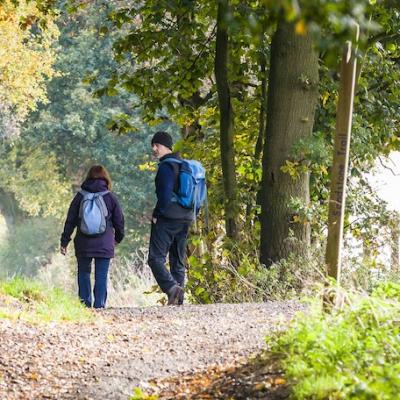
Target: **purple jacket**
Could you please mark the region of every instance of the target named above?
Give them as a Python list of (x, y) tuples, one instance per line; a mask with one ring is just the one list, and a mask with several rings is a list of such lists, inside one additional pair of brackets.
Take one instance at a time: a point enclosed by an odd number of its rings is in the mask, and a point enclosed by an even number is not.
[[(79, 229), (79, 211), (80, 203), (83, 197), (80, 193), (77, 193), (70, 205), (64, 227), (64, 230), (61, 236), (61, 246), (66, 248), (70, 241), (73, 231), (77, 226), (77, 232), (74, 239), (75, 251), (76, 257), (95, 257), (110, 258), (114, 257), (115, 242), (120, 243), (124, 237), (124, 217), (120, 206), (116, 197), (113, 193), (107, 193), (103, 198), (109, 212), (109, 216), (110, 220), (105, 233), (98, 237), (90, 237), (81, 233)], [(88, 179), (81, 186), (83, 190), (94, 193), (105, 191), (107, 190), (107, 185), (104, 179)]]

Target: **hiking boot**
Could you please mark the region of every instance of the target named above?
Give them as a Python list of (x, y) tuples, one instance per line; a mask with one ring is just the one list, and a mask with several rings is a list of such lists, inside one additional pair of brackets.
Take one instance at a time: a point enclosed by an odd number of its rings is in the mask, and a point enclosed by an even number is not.
[(179, 305), (183, 305), (184, 299), (184, 291), (182, 288), (182, 291), (179, 297), (178, 302), (177, 304)]
[(183, 298), (183, 290), (180, 286), (176, 285), (169, 290), (167, 294), (168, 296), (168, 305), (178, 305), (180, 298), (184, 299)]

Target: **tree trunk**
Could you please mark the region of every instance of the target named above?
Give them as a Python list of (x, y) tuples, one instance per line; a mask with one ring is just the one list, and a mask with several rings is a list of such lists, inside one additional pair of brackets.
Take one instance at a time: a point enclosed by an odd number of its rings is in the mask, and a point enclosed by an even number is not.
[[(308, 223), (304, 222), (293, 223), (293, 211), (287, 206), (292, 196), (300, 199), (307, 205), (309, 201), (309, 173), (300, 172), (300, 176), (294, 179), (288, 174), (282, 172), (281, 168), (290, 157), (293, 145), (303, 138), (309, 137), (312, 133), (316, 105), (318, 97), (318, 57), (313, 48), (312, 40), (309, 34), (301, 35), (295, 33), (293, 24), (280, 20), (272, 40), (270, 64), (266, 138), (263, 153), (263, 177), (261, 195), (261, 216), (260, 259), (262, 263), (268, 266), (275, 262), (287, 257), (292, 253), (302, 254), (309, 244), (310, 238), (310, 228)], [(294, 237), (288, 240), (292, 230)]]
[(236, 238), (238, 233), (236, 218), (238, 211), (236, 191), (237, 187), (235, 166), (234, 143), (234, 135), (233, 133), (234, 121), (228, 77), (228, 37), (226, 17), (229, 9), (229, 0), (219, 0), (218, 6), (215, 63), (215, 70), (216, 84), (218, 93), (220, 117), (220, 141), (221, 163), (223, 177), (223, 181), (225, 202), (224, 207), (225, 213), (226, 235), (230, 238)]
[(260, 101), (259, 124), (259, 130), (256, 144), (255, 149), (255, 159), (259, 160), (262, 153), (263, 143), (264, 139), (266, 135), (266, 126), (267, 104), (267, 89), (268, 79), (266, 69), (267, 59), (264, 46), (265, 36), (264, 31), (262, 34), (260, 50), (260, 61), (261, 83), (261, 96)]

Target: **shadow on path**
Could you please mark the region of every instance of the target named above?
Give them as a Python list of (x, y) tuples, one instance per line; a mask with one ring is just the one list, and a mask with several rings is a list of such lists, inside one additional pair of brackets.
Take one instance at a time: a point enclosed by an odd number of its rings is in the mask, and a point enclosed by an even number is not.
[(256, 357), (231, 365), (217, 366), (211, 367), (204, 371), (193, 374), (187, 374), (158, 381), (154, 380), (150, 382), (150, 387), (148, 393), (157, 394), (160, 400), (165, 400), (169, 399), (182, 400), (208, 399), (217, 400), (244, 400), (253, 399), (282, 400), (289, 399), (290, 392), (289, 387), (284, 378), (278, 362), (266, 353), (262, 353)]

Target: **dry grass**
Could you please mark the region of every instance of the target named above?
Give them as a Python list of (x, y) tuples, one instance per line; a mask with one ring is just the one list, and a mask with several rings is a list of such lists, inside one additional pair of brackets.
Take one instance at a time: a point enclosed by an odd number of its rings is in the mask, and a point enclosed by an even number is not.
[[(158, 300), (164, 296), (159, 292), (153, 292), (152, 289), (156, 284), (151, 271), (147, 264), (147, 250), (138, 249), (128, 257), (121, 258), (117, 257), (112, 260), (109, 273), (108, 297), (107, 304), (108, 307), (139, 307), (152, 306), (157, 304)], [(69, 293), (77, 294), (76, 269), (76, 260), (71, 247), (66, 257), (57, 253), (52, 256), (50, 263), (40, 269), (37, 274), (37, 279), (49, 287), (58, 287)], [(94, 268), (92, 268), (92, 285), (94, 282)]]
[(121, 259), (114, 259), (110, 269), (109, 292), (109, 298), (108, 305), (111, 307), (143, 307), (156, 305), (163, 296), (160, 291), (152, 291), (157, 284), (147, 263), (147, 250), (139, 249), (127, 258)]

